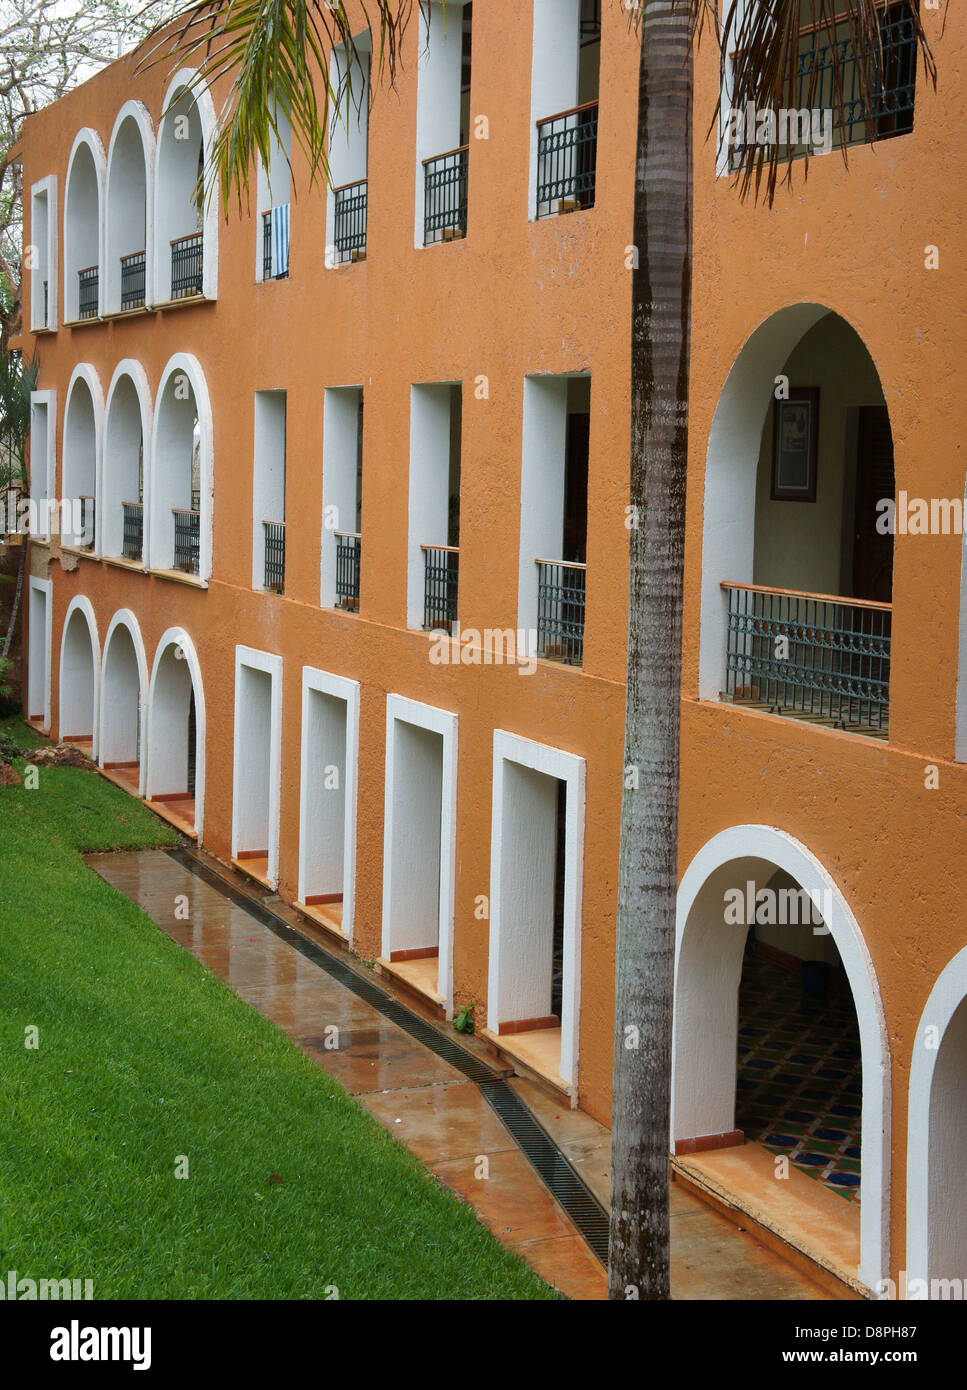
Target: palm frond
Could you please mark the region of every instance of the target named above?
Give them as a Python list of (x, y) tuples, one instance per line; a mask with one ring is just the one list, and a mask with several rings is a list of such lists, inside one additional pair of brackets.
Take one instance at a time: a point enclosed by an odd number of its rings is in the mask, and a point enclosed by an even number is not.
[[(798, 72), (802, 35), (811, 30), (815, 47), (827, 55), (827, 89), (822, 96), (824, 110), (831, 110), (833, 128), (862, 121), (871, 141), (877, 134), (876, 111), (881, 110), (887, 75), (880, 19), (903, 12), (904, 23), (910, 23), (914, 67), (919, 55), (926, 75), (936, 87), (936, 65), (920, 20), (917, 0), (901, 0), (900, 6), (883, 0), (760, 0), (742, 7), (730, 0), (722, 28), (720, 62), (720, 93), (728, 92), (733, 112), (775, 113), (791, 109), (817, 110), (824, 69), (814, 60), (806, 73)], [(810, 157), (808, 143), (803, 150), (774, 138), (769, 142), (750, 140), (734, 143), (732, 166), (742, 197), (762, 192), (771, 206), (782, 169), (790, 183), (794, 159), (801, 155), (806, 176)], [(854, 82), (848, 93), (845, 79), (849, 68)], [(848, 159), (845, 139), (841, 146), (844, 162)]]
[[(250, 182), (258, 158), (268, 167), (274, 137), (278, 142), (280, 117), (284, 117), (306, 159), (310, 186), (329, 177), (327, 131), (335, 114), (361, 108), (362, 90), (354, 90), (352, 73), (362, 66), (356, 40), (363, 31), (370, 36), (372, 56), (370, 101), (379, 82), (395, 85), (403, 40), (415, 0), (360, 0), (354, 11), (363, 18), (362, 31), (339, 0), (198, 0), (171, 23), (152, 31), (139, 70), (161, 63), (193, 67), (198, 74), (191, 86), (204, 82), (210, 89), (226, 78), (230, 84), (203, 176), (205, 200), (219, 192), (226, 206), (234, 192), (240, 205), (248, 197)], [(337, 51), (347, 57), (335, 81), (329, 61)]]

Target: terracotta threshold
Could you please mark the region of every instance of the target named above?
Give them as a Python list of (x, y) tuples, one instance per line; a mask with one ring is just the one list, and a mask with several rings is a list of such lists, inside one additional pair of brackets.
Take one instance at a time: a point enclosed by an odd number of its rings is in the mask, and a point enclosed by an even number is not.
[(671, 1158), (672, 1173), (717, 1210), (745, 1228), (756, 1227), (762, 1242), (834, 1291), (838, 1297), (873, 1298), (873, 1293), (860, 1282), (857, 1272), (860, 1260), (860, 1206), (843, 1198), (789, 1164), (788, 1177), (778, 1179), (774, 1154), (753, 1141), (742, 1145)]

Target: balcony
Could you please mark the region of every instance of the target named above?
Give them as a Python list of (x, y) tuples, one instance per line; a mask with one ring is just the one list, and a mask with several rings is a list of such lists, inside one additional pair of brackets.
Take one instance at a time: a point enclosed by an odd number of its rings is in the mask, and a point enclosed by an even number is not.
[(95, 545), (95, 497), (88, 495), (80, 495), (78, 499), (80, 503), (80, 534), (77, 539), (81, 548), (93, 552)]
[(368, 184), (367, 179), (334, 189), (334, 237), (335, 259), (337, 264), (362, 261), (366, 256), (368, 196)]
[(284, 590), (285, 556), (285, 523), (263, 520), (264, 544), (264, 586), (267, 591), (282, 594)]
[(173, 508), (174, 528), (174, 569), (195, 575), (199, 574), (200, 540), (200, 515), (198, 510), (182, 510)]
[(84, 320), (98, 317), (99, 283), (99, 267), (95, 265), (78, 271), (79, 290), (78, 295), (78, 320)]
[(838, 729), (885, 738), (888, 732), (892, 604), (723, 582), (728, 598), (726, 700)]
[(593, 207), (595, 198), (596, 156), (598, 116), (598, 102), (592, 102), (546, 118), (537, 124), (537, 179), (536, 214), (538, 218)]
[[(906, 134), (913, 129), (917, 57), (912, 18), (906, 0), (882, 8), (879, 17), (881, 51), (874, 50), (863, 56), (870, 69), (871, 118), (869, 122), (861, 100), (860, 67), (850, 28), (845, 22), (837, 28), (835, 45), (842, 95), (842, 111), (838, 110), (833, 64), (833, 46), (818, 25), (804, 26), (800, 31), (796, 70), (790, 78), (783, 104), (793, 112), (803, 110), (834, 111), (832, 142), (835, 149)], [(736, 168), (741, 160), (742, 147), (731, 149), (730, 168)], [(793, 153), (798, 157), (806, 153), (807, 145), (793, 145)], [(739, 93), (733, 99), (733, 107), (745, 109)], [(780, 158), (788, 157), (789, 145), (780, 145)]]
[(145, 253), (144, 250), (120, 257), (121, 303), (121, 311), (139, 308), (145, 306)]
[(581, 665), (583, 658), (583, 641), (585, 616), (586, 564), (537, 559), (538, 575), (538, 615), (537, 619), (538, 657), (571, 665)]
[(358, 612), (359, 608), (360, 582), (360, 556), (361, 538), (358, 533), (337, 532), (334, 533), (336, 540), (336, 603), (338, 607), (347, 611)]
[(285, 204), (262, 213), (263, 236), (262, 281), (277, 280), (288, 278), (289, 272), (289, 205)]
[(171, 296), (172, 300), (201, 295), (203, 291), (203, 261), (204, 257), (203, 234), (199, 232), (190, 236), (178, 238), (171, 241)]
[(141, 561), (143, 557), (143, 503), (122, 502), (123, 525), (122, 536), (122, 555), (127, 559), (135, 561)]
[(424, 588), (424, 629), (429, 631), (450, 630), (457, 617), (459, 549), (455, 547), (421, 545), (425, 565)]
[(424, 215), (424, 245), (465, 238), (467, 229), (468, 187), (468, 146), (463, 146), (454, 150), (423, 161), (425, 198)]

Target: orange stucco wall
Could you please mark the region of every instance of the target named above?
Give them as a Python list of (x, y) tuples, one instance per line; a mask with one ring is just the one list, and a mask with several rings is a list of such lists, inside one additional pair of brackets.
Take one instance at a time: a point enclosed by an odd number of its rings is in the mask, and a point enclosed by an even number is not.
[[(409, 28), (397, 90), (378, 92), (370, 121), (368, 260), (337, 272), (324, 269), (325, 208), (295, 157), (289, 280), (253, 284), (254, 217), (234, 213), (220, 223), (218, 301), (66, 329), (36, 339), (41, 387), (57, 386), (58, 460), (67, 382), (77, 361), (93, 363), (105, 388), (122, 357), (142, 361), (153, 392), (172, 353), (194, 352), (206, 374), (215, 423), (214, 570), (207, 591), (83, 558), (71, 574), (53, 560), (52, 726), (58, 729), (58, 653), (66, 605), (81, 592), (95, 604), (101, 641), (116, 608), (137, 612), (150, 661), (161, 632), (177, 623), (192, 633), (203, 669), (207, 710), (205, 846), (225, 859), (231, 850), (234, 647), (241, 642), (284, 658), (280, 893), (296, 897), (302, 665), (317, 666), (361, 682), (355, 947), (367, 957), (380, 953), (385, 697), (391, 691), (459, 713), (455, 959), (456, 1005), (474, 999), (485, 1021), (488, 925), (473, 916), (476, 896), (489, 892), (492, 747), (495, 727), (551, 744), (588, 760), (581, 978), (580, 1101), (598, 1118), (609, 1117), (615, 893), (622, 762), (630, 283), (624, 252), (630, 236), (637, 49), (620, 6), (603, 5), (602, 86), (595, 209), (532, 223), (526, 218), (531, 46), (531, 7), (476, 3), (474, 11), (472, 111), (489, 116), (489, 139), (470, 141), (468, 237), (419, 251), (412, 247), (417, 26)], [(718, 829), (751, 822), (778, 826), (803, 842), (835, 878), (862, 929), (880, 981), (893, 1053), (893, 1265), (903, 1264), (906, 1079), (918, 1016), (935, 977), (967, 937), (960, 910), (967, 886), (961, 831), (967, 811), (967, 769), (952, 764), (960, 582), (958, 537), (896, 539), (890, 741), (887, 745), (697, 700), (705, 458), (712, 417), (730, 368), (752, 331), (772, 313), (799, 300), (825, 304), (854, 326), (878, 367), (894, 433), (897, 487), (922, 496), (963, 497), (967, 414), (959, 379), (967, 311), (962, 229), (967, 220), (961, 108), (919, 82), (915, 132), (879, 146), (814, 161), (772, 210), (740, 202), (703, 135), (716, 98), (716, 60), (706, 44), (696, 62), (695, 259), (682, 720), (681, 869)], [(410, 383), (463, 381), (460, 619), (464, 627), (516, 627), (523, 379), (527, 373), (584, 371), (592, 372), (586, 654), (580, 672), (542, 663), (531, 677), (511, 667), (433, 667), (425, 634), (405, 630)], [(362, 607), (357, 617), (319, 607), (324, 386), (365, 386)], [(61, 250), (67, 161), (76, 130), (88, 124), (107, 142), (120, 104), (136, 94), (158, 124), (166, 73), (137, 74), (125, 59), (26, 124), (23, 187), (52, 172), (58, 181)], [(251, 592), (253, 391), (288, 391), (286, 595), (282, 598)], [(926, 12), (942, 75), (963, 69), (967, 21), (952, 9), (942, 43), (936, 13)], [(940, 765), (940, 790), (924, 790), (925, 764)], [(940, 270), (924, 270), (926, 245), (940, 247)], [(473, 394), (477, 376), (489, 378), (488, 400)]]

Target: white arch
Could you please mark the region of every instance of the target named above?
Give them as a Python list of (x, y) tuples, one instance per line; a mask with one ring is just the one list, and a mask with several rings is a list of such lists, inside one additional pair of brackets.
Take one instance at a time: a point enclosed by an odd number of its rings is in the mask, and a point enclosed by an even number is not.
[(204, 373), (198, 360), (192, 354), (178, 353), (170, 358), (164, 370), (155, 399), (151, 453), (152, 466), (146, 478), (146, 555), (149, 568), (168, 570), (173, 566), (174, 529), (172, 507), (189, 508), (191, 456), (185, 453), (185, 441), (191, 435), (190, 402), (181, 392), (180, 375), (186, 378), (190, 386), (198, 419), (200, 439), (199, 500), (199, 578), (206, 582), (211, 574), (213, 461), (213, 417)]
[[(173, 626), (165, 631), (158, 643), (152, 668), (149, 692), (149, 734), (146, 746), (146, 797), (182, 789), (169, 779), (178, 773), (165, 753), (180, 747), (176, 732), (169, 724), (169, 712), (159, 707), (162, 663), (167, 652), (174, 648), (176, 658), (183, 661), (188, 671), (195, 702), (195, 831), (200, 844), (203, 826), (205, 779), (206, 715), (201, 668), (193, 641), (185, 629)], [(181, 721), (181, 710), (170, 711), (174, 721)]]
[[(185, 201), (185, 193), (195, 182), (194, 170), (188, 167), (193, 141), (176, 142), (170, 128), (177, 115), (196, 115), (199, 123), (204, 157), (206, 161), (217, 130), (217, 120), (213, 101), (207, 84), (196, 70), (182, 67), (173, 77), (166, 92), (158, 129), (154, 181), (155, 244), (153, 285), (156, 304), (171, 300), (171, 272), (170, 243), (174, 239), (197, 231), (194, 205)], [(217, 296), (217, 260), (218, 208), (217, 197), (206, 198), (202, 219), (203, 245), (203, 295), (211, 300)], [(187, 94), (183, 112), (171, 110)]]
[[(59, 670), (59, 737), (87, 736), (86, 728), (80, 727), (89, 721), (92, 740), (92, 757), (97, 758), (100, 660), (100, 650), (96, 618), (92, 604), (86, 596), (76, 595), (69, 603), (63, 623)], [(69, 632), (76, 615), (76, 622), (85, 621), (90, 643), (91, 671), (91, 685), (90, 700), (78, 680), (84, 675), (78, 657), (83, 655), (69, 648)]]
[[(121, 275), (120, 258), (141, 250), (145, 251), (145, 305), (153, 303), (154, 243), (154, 190), (155, 138), (152, 120), (146, 107), (140, 101), (128, 100), (117, 114), (109, 145), (106, 182), (104, 312), (111, 313), (121, 312)], [(131, 130), (136, 131), (140, 142), (141, 156), (140, 165), (131, 144)]]
[[(967, 1268), (950, 1268), (951, 1260), (966, 1256), (967, 1218), (963, 1213), (963, 1168), (948, 1170), (943, 1143), (952, 1141), (959, 1154), (963, 1153), (967, 1100), (964, 1093), (967, 1076), (967, 946), (951, 959), (934, 984), (916, 1029), (909, 1081), (907, 1144), (906, 1256), (908, 1297), (926, 1297), (928, 1279), (967, 1278)], [(919, 1289), (911, 1289), (912, 1280), (924, 1281)], [(948, 1237), (946, 1249), (940, 1240), (945, 1233)], [(947, 1064), (937, 1070), (942, 1056)]]
[[(66, 395), (62, 440), (61, 497), (68, 501), (82, 495), (94, 496), (95, 501), (95, 554), (102, 554), (97, 513), (100, 507), (103, 428), (105, 407), (103, 393), (98, 372), (91, 363), (77, 364), (71, 375)], [(89, 397), (91, 413), (90, 424), (85, 417), (84, 404), (77, 394), (78, 382), (83, 382)], [(68, 543), (78, 545), (82, 543), (82, 536), (72, 530)]]
[(130, 609), (120, 609), (113, 615), (106, 634), (102, 651), (98, 732), (98, 763), (103, 769), (105, 762), (115, 760), (106, 756), (105, 750), (117, 746), (117, 732), (113, 723), (119, 713), (115, 692), (109, 689), (108, 680), (112, 641), (117, 631), (122, 628), (129, 634), (135, 653), (138, 682), (138, 716), (140, 724), (140, 749), (138, 785), (138, 795), (144, 796), (145, 764), (144, 750), (147, 742), (147, 706), (148, 672), (145, 648), (136, 616)]
[(723, 906), (725, 888), (751, 879), (762, 882), (763, 865), (769, 878), (780, 867), (809, 893), (823, 893), (816, 901), (830, 904), (827, 923), (851, 987), (860, 1034), (863, 1091), (861, 1133), (862, 1196), (860, 1280), (872, 1289), (889, 1271), (890, 1115), (890, 1059), (886, 1024), (875, 971), (860, 928), (833, 878), (805, 846), (782, 830), (763, 825), (741, 825), (719, 832), (698, 851), (681, 880), (677, 904), (672, 1101), (672, 1141), (734, 1130), (738, 996), (746, 928), (726, 925)]
[[(149, 478), (153, 412), (150, 388), (147, 376), (140, 362), (129, 357), (119, 362), (113, 374), (107, 395), (102, 455), (101, 490), (99, 505), (98, 544), (102, 555), (116, 557), (122, 554), (123, 525), (122, 502), (138, 502), (138, 429), (140, 429), (144, 493), (146, 499)], [(144, 508), (144, 556), (146, 556), (148, 516)], [(130, 398), (130, 389), (134, 394), (134, 402)]]
[[(832, 314), (854, 333), (853, 325), (830, 307), (814, 302), (799, 302), (774, 311), (749, 335), (735, 359), (722, 388), (709, 433), (705, 473), (699, 671), (699, 698), (717, 700), (726, 686), (727, 596), (720, 582), (752, 583), (753, 579), (757, 469), (763, 428), (775, 389), (775, 380), (798, 343), (820, 320)], [(866, 342), (862, 344), (881, 377)]]
[[(103, 241), (104, 224), (103, 217), (106, 161), (102, 142), (98, 133), (88, 126), (77, 132), (70, 154), (65, 188), (63, 253), (64, 263), (64, 322), (77, 321), (79, 314), (79, 271), (95, 265), (99, 267), (98, 290), (98, 314), (104, 313)], [(91, 226), (91, 189), (85, 186), (87, 179), (85, 167), (88, 156), (93, 166), (95, 207)]]

